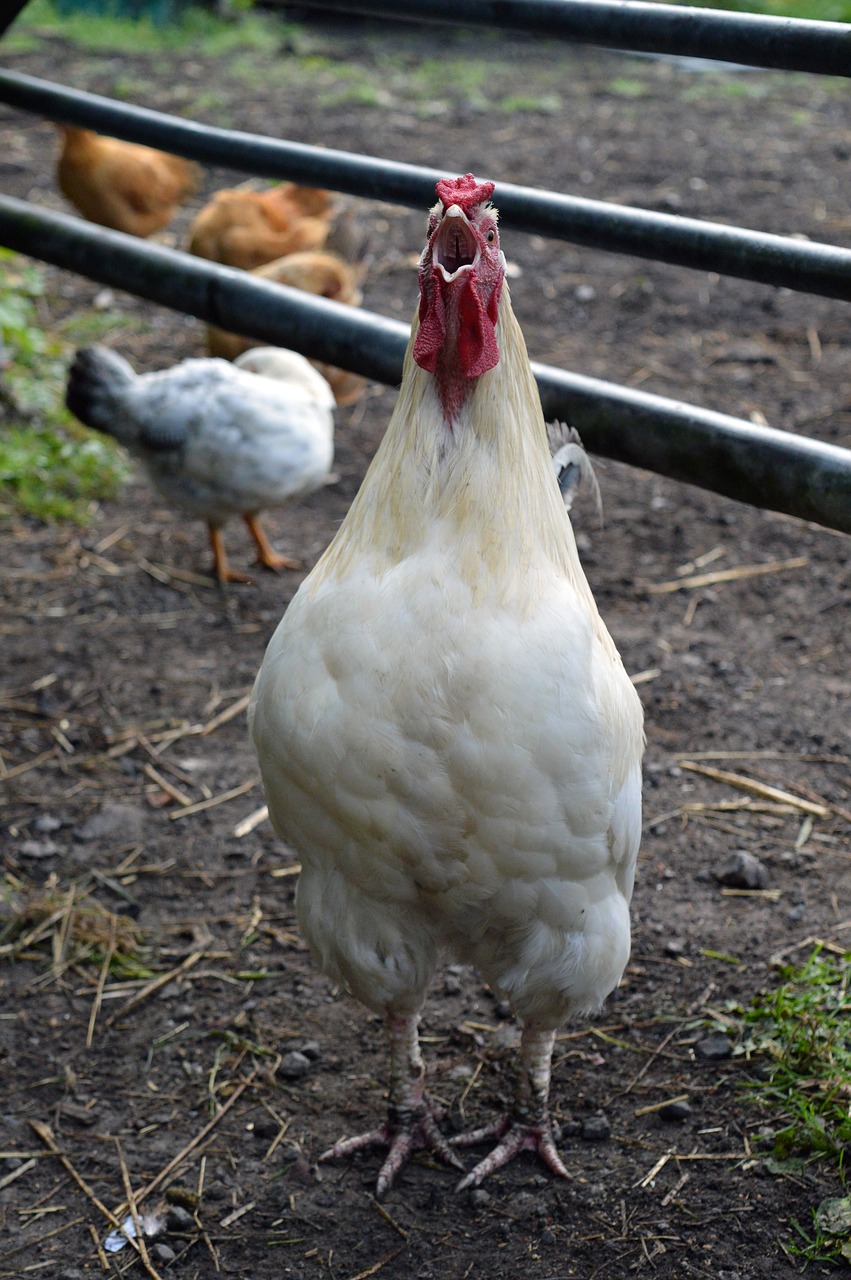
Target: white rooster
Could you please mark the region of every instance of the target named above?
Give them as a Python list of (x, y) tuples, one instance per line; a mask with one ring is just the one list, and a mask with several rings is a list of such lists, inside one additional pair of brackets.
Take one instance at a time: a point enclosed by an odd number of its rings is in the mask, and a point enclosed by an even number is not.
[[(548, 1100), (554, 1032), (568, 1018), (596, 1010), (620, 980), (630, 949), (629, 912), (640, 830), (641, 706), (583, 575), (550, 454), (541, 406), (522, 335), (509, 301), (490, 183), (469, 176), (439, 182), (419, 271), (420, 296), (397, 407), (358, 495), (327, 552), (300, 588), (269, 644), (251, 701), (251, 724), (273, 823), (303, 860), (296, 905), (301, 928), (321, 969), (385, 1019), (390, 1049), (389, 1114), (378, 1130), (339, 1142), (323, 1156), (330, 1159), (375, 1143), (389, 1146), (376, 1189), (382, 1196), (413, 1151), (425, 1146), (458, 1167), (455, 1146), (494, 1137), (498, 1144), (458, 1185), (472, 1187), (524, 1150), (536, 1151), (553, 1173), (568, 1176), (552, 1137)], [(523, 1023), (514, 1110), (494, 1124), (448, 1144), (439, 1131), (440, 1114), (426, 1092), (416, 1025), (433, 973), (444, 957), (474, 965)]]
[(271, 569), (300, 568), (300, 563), (275, 552), (260, 525), (257, 513), (317, 489), (326, 481), (333, 459), (333, 394), (326, 380), (297, 352), (271, 347), (252, 348), (233, 363), (217, 358), (189, 359), (168, 369), (139, 375), (121, 355), (101, 345), (79, 349), (70, 370), (66, 396), (67, 407), (85, 424), (114, 437), (142, 462), (152, 483), (172, 506), (207, 522), (214, 559), (214, 572), (219, 581), (247, 582), (251, 579), (228, 565), (221, 528), (232, 515), (242, 515), (257, 547), (258, 562)]

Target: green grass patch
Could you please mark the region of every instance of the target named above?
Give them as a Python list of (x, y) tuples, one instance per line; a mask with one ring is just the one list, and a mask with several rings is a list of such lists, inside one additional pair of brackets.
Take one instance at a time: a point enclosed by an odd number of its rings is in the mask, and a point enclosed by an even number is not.
[[(781, 969), (781, 983), (775, 990), (758, 995), (748, 1009), (739, 1012), (744, 1034), (740, 1052), (763, 1066), (762, 1077), (748, 1084), (749, 1094), (777, 1125), (773, 1132), (773, 1157), (768, 1167), (779, 1173), (799, 1171), (812, 1160), (826, 1161), (835, 1167), (844, 1186), (846, 1153), (851, 1147), (851, 953), (834, 957), (817, 948), (803, 967)], [(807, 1261), (851, 1260), (851, 1199), (828, 1199), (813, 1211), (812, 1229), (793, 1221), (796, 1237), (789, 1250)]]
[[(44, 292), (44, 270), (0, 249), (0, 334), (9, 366), (2, 375), (0, 407), (0, 513), (26, 515), (46, 520), (70, 520), (80, 524), (87, 523), (98, 500), (115, 497), (129, 470), (123, 454), (114, 443), (82, 427), (64, 408), (64, 388), (72, 346), (57, 335), (46, 333), (39, 323), (39, 304)], [(98, 326), (83, 323), (89, 341)], [(76, 317), (66, 322), (66, 332), (74, 333)]]
[(666, 3), (673, 3), (738, 12), (756, 13), (761, 15), (825, 21), (851, 22), (851, 0), (662, 0)]
[(4, 37), (4, 49), (13, 52), (32, 50), (34, 39), (58, 35), (90, 53), (132, 50), (134, 54), (174, 52), (186, 52), (199, 57), (212, 57), (246, 49), (269, 52), (288, 32), (294, 41), (301, 29), (274, 17), (245, 11), (234, 22), (221, 19), (209, 10), (165, 0), (137, 17), (131, 16), (131, 5), (117, 3), (107, 5), (95, 0), (89, 5), (65, 3), (60, 0), (31, 0)]

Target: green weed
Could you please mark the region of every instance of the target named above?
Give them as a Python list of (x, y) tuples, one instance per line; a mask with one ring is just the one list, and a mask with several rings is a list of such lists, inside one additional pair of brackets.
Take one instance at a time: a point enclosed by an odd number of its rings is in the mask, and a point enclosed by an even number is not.
[(666, 3), (673, 3), (782, 17), (826, 21), (851, 22), (851, 0), (662, 0)]
[[(758, 995), (747, 1010), (739, 1011), (745, 1034), (740, 1052), (764, 1066), (762, 1078), (750, 1082), (747, 1089), (756, 1102), (780, 1122), (773, 1134), (773, 1160), (768, 1165), (781, 1172), (813, 1160), (829, 1161), (837, 1169), (841, 1183), (845, 1183), (845, 1155), (851, 1144), (851, 1001), (848, 988), (851, 975), (851, 953), (831, 957), (818, 948), (802, 968), (781, 970), (781, 983), (775, 990)], [(851, 1199), (826, 1199), (813, 1213), (813, 1225), (810, 1231), (793, 1221), (797, 1238), (788, 1249), (808, 1262), (845, 1259), (851, 1263)]]
[(133, 50), (135, 54), (173, 52), (190, 52), (197, 57), (212, 57), (248, 48), (267, 51), (289, 33), (297, 40), (299, 29), (293, 24), (282, 23), (279, 18), (252, 13), (241, 13), (238, 21), (227, 21), (200, 7), (166, 3), (134, 19), (119, 13), (117, 5), (105, 12), (102, 4), (89, 8), (74, 8), (57, 0), (31, 0), (4, 38), (5, 51), (20, 52), (32, 48), (33, 37), (57, 34), (89, 53)]
[[(80, 426), (64, 408), (63, 400), (70, 346), (58, 336), (46, 333), (39, 323), (39, 303), (44, 291), (44, 270), (0, 249), (0, 265), (5, 268), (0, 279), (0, 336), (9, 366), (2, 375), (0, 393), (0, 512), (24, 514), (47, 520), (71, 520), (82, 525), (89, 520), (95, 501), (115, 496), (129, 469), (118, 447)], [(65, 327), (73, 331), (72, 320)]]

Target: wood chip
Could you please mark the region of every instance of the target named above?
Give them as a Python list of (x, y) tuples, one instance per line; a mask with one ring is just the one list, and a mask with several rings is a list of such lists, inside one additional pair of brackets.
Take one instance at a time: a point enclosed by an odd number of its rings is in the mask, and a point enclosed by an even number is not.
[(23, 1163), (0, 1179), (0, 1191), (22, 1176), (36, 1167), (37, 1161), (34, 1157)]
[(0, 775), (0, 781), (7, 781), (41, 765), (51, 759), (56, 757), (57, 753), (57, 748), (53, 747), (30, 760), (6, 770)]
[(649, 1171), (643, 1178), (633, 1185), (640, 1188), (645, 1189), (651, 1184), (658, 1174), (675, 1153), (671, 1149), (660, 1157)]
[(250, 698), (250, 690), (204, 725), (201, 731), (201, 736), (206, 736), (247, 709)]
[(169, 819), (174, 820), (195, 814), (228, 802), (245, 794), (258, 785), (259, 779), (253, 778), (234, 788), (211, 798), (178, 810), (170, 810), (167, 815)]
[(635, 1117), (639, 1117), (659, 1111), (668, 1106), (674, 1103), (687, 1102), (689, 1094), (681, 1094), (674, 1097), (668, 1098), (656, 1103), (647, 1105), (637, 1109), (633, 1113)]
[(254, 811), (233, 828), (233, 835), (237, 838), (241, 838), (249, 834), (259, 825), (268, 819), (269, 815), (268, 806), (264, 805)]
[(233, 1211), (220, 1221), (219, 1226), (222, 1228), (227, 1228), (244, 1216), (248, 1212), (255, 1207), (256, 1202), (252, 1201), (247, 1204)]
[(692, 589), (802, 568), (808, 564), (808, 557), (801, 556), (790, 559), (763, 564), (745, 565), (703, 574), (694, 575), (658, 584), (639, 583), (640, 588), (650, 594), (667, 594), (686, 589)]
[(658, 678), (661, 674), (661, 668), (655, 667), (640, 672), (630, 677), (631, 681), (634, 686), (649, 682)]
[(104, 988), (116, 947), (116, 917), (111, 915), (109, 921), (109, 936), (106, 951), (99, 975), (95, 996), (93, 1001), (88, 1024), (86, 1042), (86, 1049), (92, 1048), (96, 1020), (102, 1003)]
[(275, 868), (270, 873), (272, 878), (287, 878), (299, 875), (302, 869), (301, 863), (283, 867)]
[(757, 889), (735, 888), (721, 888), (721, 896), (730, 897), (740, 897), (759, 898), (770, 901), (778, 901), (782, 895), (781, 889)]
[(804, 799), (784, 790), (763, 783), (743, 775), (702, 765), (690, 760), (681, 760), (681, 768), (696, 773), (716, 781), (725, 783), (772, 801), (790, 805), (795, 808), (818, 817), (829, 817), (832, 811), (830, 807), (823, 803), (816, 803)]
[(201, 960), (207, 953), (202, 950), (191, 954), (176, 968), (160, 976), (145, 986), (130, 1000), (106, 1020), (106, 1026), (112, 1026), (118, 1020), (137, 1007), (144, 1001), (170, 982), (180, 977)]
[(192, 799), (164, 777), (151, 763), (147, 762), (144, 766), (144, 774), (157, 784), (169, 797), (185, 807), (190, 807), (193, 803)]
[(184, 570), (171, 566), (162, 566), (152, 563), (143, 557), (138, 560), (139, 566), (147, 573), (161, 583), (168, 585), (178, 582), (209, 587), (215, 585), (215, 580), (210, 576), (203, 576), (188, 570)]

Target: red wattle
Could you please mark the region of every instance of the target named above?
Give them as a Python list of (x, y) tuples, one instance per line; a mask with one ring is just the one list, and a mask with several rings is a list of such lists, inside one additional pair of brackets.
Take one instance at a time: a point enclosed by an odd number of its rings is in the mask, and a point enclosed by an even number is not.
[(421, 284), (421, 295), (419, 307), (420, 326), (414, 344), (412, 354), (418, 366), (434, 374), (438, 359), (446, 338), (446, 317), (443, 296), (439, 287), (435, 288), (433, 278), (427, 285), (424, 280)]

